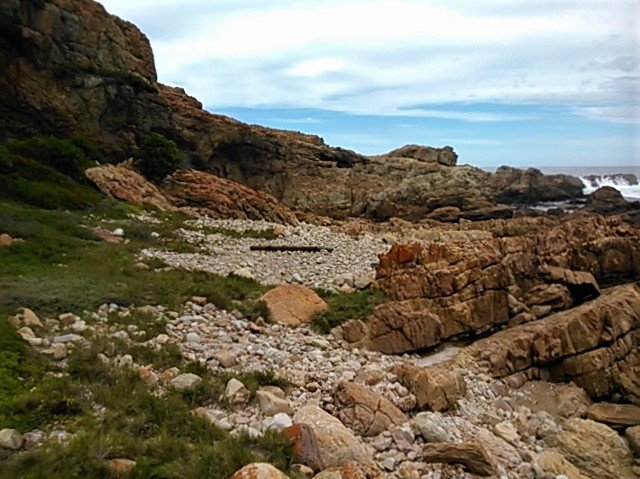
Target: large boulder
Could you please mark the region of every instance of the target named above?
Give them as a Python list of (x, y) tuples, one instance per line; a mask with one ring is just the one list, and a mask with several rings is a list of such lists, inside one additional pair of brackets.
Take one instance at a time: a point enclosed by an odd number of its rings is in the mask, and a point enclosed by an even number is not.
[(614, 428), (619, 427), (640, 426), (640, 406), (629, 404), (596, 403), (590, 406), (586, 412), (587, 418), (606, 424)]
[(544, 175), (540, 170), (533, 168), (523, 170), (501, 165), (491, 177), (490, 182), (496, 200), (503, 203), (522, 203), (529, 204), (547, 201), (565, 200), (582, 197), (583, 184), (580, 178), (564, 175)]
[(407, 421), (406, 415), (387, 399), (374, 391), (368, 388), (353, 382), (341, 382), (335, 391), (336, 404), (339, 408), (338, 417), (354, 431), (364, 436), (375, 436), (392, 427), (400, 425)]
[(182, 206), (197, 207), (213, 217), (222, 218), (261, 220), (278, 223), (291, 224), (297, 223), (296, 217), (289, 209), (282, 205), (270, 194), (260, 192), (231, 180), (220, 178), (209, 173), (195, 170), (178, 170), (163, 181), (163, 191), (172, 198), (175, 205)]
[(294, 449), (307, 465), (315, 470), (322, 470), (332, 467), (342, 467), (352, 462), (369, 463), (371, 459), (365, 447), (348, 428), (343, 425), (341, 421), (316, 406), (308, 405), (299, 409), (294, 416), (294, 425), (285, 430), (285, 434), (294, 439)]
[(426, 462), (431, 463), (461, 464), (470, 472), (482, 476), (491, 476), (495, 475), (495, 462), (487, 452), (481, 443), (474, 442), (467, 443), (435, 443), (427, 444), (423, 449), (422, 459)]
[(271, 289), (260, 298), (266, 305), (269, 312), (269, 319), (275, 322), (292, 326), (298, 326), (301, 324), (309, 323), (313, 316), (318, 313), (326, 310), (329, 306), (314, 292), (305, 286), (293, 284), (283, 284)]
[(426, 146), (414, 145), (406, 145), (402, 147), (391, 151), (382, 156), (408, 158), (415, 159), (420, 161), (438, 163), (445, 166), (455, 166), (457, 162), (458, 156), (451, 147), (447, 146), (440, 148), (434, 148)]
[(157, 187), (131, 168), (124, 164), (118, 165), (106, 165), (90, 168), (85, 171), (85, 175), (104, 193), (116, 199), (134, 204), (143, 205), (150, 205), (162, 210), (169, 210), (174, 209), (170, 202)]
[(268, 463), (252, 463), (243, 467), (231, 476), (231, 479), (286, 479), (289, 477)]
[(544, 368), (547, 377), (560, 381), (571, 380), (583, 388), (594, 398), (604, 397), (616, 391), (620, 392), (631, 401), (640, 403), (640, 385), (636, 373), (639, 353), (637, 341), (640, 324), (640, 286), (630, 284), (608, 289), (597, 299), (583, 304), (573, 309), (554, 314), (541, 320), (501, 331), (472, 345), (468, 352), (477, 356), (481, 362), (485, 362), (491, 373), (497, 376), (504, 376), (537, 368)]
[(405, 365), (396, 369), (396, 373), (401, 381), (416, 397), (417, 407), (420, 409), (426, 409), (434, 411), (442, 411), (447, 410), (454, 406), (458, 400), (466, 393), (466, 386), (463, 377), (455, 370), (446, 366), (432, 366), (423, 368), (410, 365)]
[(634, 464), (632, 454), (624, 439), (613, 430), (605, 425), (589, 420), (577, 418), (572, 418), (565, 421), (563, 429), (556, 433), (548, 435), (544, 440), (547, 446), (556, 450), (565, 457), (568, 461), (579, 469), (582, 474), (593, 479), (629, 479), (637, 477), (633, 470)]

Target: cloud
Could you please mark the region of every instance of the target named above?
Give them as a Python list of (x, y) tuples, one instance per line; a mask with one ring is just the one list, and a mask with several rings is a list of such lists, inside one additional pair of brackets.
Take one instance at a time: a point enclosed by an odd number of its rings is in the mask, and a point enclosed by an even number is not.
[(413, 115), (470, 122), (508, 121), (518, 119), (492, 112), (461, 112), (454, 109), (434, 109), (424, 105), (482, 103), (560, 105), (588, 117), (607, 121), (634, 122), (634, 115), (620, 114), (619, 104), (632, 113), (639, 101), (640, 51), (639, 0), (460, 0), (455, 2), (440, 0), (326, 0), (322, 2), (307, 0), (220, 0), (175, 2), (167, 0), (104, 0), (106, 8), (137, 23), (152, 39), (160, 81), (179, 84), (211, 107), (263, 107), (316, 108), (365, 115)]

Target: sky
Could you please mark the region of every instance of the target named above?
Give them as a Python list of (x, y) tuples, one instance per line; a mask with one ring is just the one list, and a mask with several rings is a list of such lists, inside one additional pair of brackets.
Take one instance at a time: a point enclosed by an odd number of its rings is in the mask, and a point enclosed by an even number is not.
[(245, 122), (321, 135), (328, 144), (349, 148), (364, 154), (379, 154), (409, 143), (440, 147), (449, 144), (460, 154), (459, 162), (488, 167), (506, 164), (517, 166), (640, 166), (640, 0), (133, 0), (101, 0), (108, 11), (136, 24), (151, 40), (160, 82), (184, 88), (211, 112), (229, 115)]

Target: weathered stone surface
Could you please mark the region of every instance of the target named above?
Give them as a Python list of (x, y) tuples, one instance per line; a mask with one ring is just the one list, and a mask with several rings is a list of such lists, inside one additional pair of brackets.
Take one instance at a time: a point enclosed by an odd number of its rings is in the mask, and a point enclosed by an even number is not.
[(160, 191), (156, 186), (147, 180), (141, 175), (126, 165), (121, 164), (119, 165), (107, 165), (90, 168), (85, 171), (85, 175), (104, 193), (116, 199), (134, 204), (143, 205), (150, 205), (162, 210), (170, 210), (174, 209), (170, 202)]
[(464, 380), (460, 374), (451, 368), (436, 366), (422, 368), (406, 365), (396, 372), (401, 382), (416, 396), (417, 406), (421, 409), (429, 409), (435, 411), (442, 411), (451, 408), (456, 402), (461, 397), (465, 394), (466, 390)]
[(528, 290), (524, 296), (524, 301), (527, 306), (532, 307), (537, 305), (540, 306), (550, 306), (551, 310), (563, 310), (568, 308), (571, 304), (571, 298), (569, 290), (566, 286), (558, 284), (553, 284), (549, 285), (539, 285)]
[(339, 409), (338, 418), (356, 432), (364, 436), (375, 436), (390, 428), (401, 424), (407, 421), (407, 416), (387, 399), (370, 389), (352, 382), (341, 382), (336, 389), (335, 398)]
[(338, 467), (346, 465), (351, 462), (367, 463), (371, 460), (361, 442), (337, 419), (316, 406), (303, 406), (294, 416), (294, 427), (298, 424), (307, 425), (312, 432), (310, 443), (315, 444), (310, 447), (318, 451), (318, 464), (305, 464), (320, 471), (330, 467)]
[(184, 373), (186, 374), (181, 374), (171, 380), (170, 384), (173, 387), (180, 390), (186, 389), (190, 389), (194, 387), (202, 381), (201, 377), (192, 373)]
[(563, 455), (556, 451), (552, 450), (548, 450), (536, 455), (532, 462), (534, 470), (538, 477), (556, 477), (562, 475), (566, 476), (569, 479), (590, 479), (590, 478), (582, 474), (579, 469), (567, 460)]
[(565, 418), (577, 416), (581, 417), (585, 415), (587, 410), (592, 404), (589, 396), (585, 390), (572, 384), (556, 384), (544, 381), (528, 381), (520, 390), (514, 401), (517, 406), (523, 406), (535, 412), (543, 411), (555, 417), (561, 417)]
[(13, 429), (9, 429), (5, 428), (0, 431), (0, 447), (7, 449), (15, 450), (19, 450), (22, 446), (24, 440), (23, 436)]
[(571, 297), (580, 302), (587, 299), (592, 299), (596, 297), (600, 294), (600, 288), (595, 278), (591, 273), (584, 271), (574, 271), (564, 268), (548, 265), (543, 268), (543, 274), (548, 277), (548, 282), (559, 283), (564, 285), (569, 289)]
[(417, 145), (405, 145), (405, 146), (391, 151), (381, 156), (408, 158), (415, 159), (420, 161), (438, 163), (445, 166), (456, 166), (458, 156), (451, 147), (446, 146), (443, 148), (435, 148)]
[(21, 315), (22, 324), (27, 327), (32, 328), (42, 328), (43, 324), (39, 317), (35, 313), (35, 312), (28, 308), (22, 308)]
[(625, 436), (633, 453), (636, 457), (640, 457), (640, 426), (628, 427), (625, 432)]
[(472, 442), (468, 443), (435, 443), (427, 444), (423, 449), (423, 460), (426, 462), (435, 462), (451, 464), (462, 464), (469, 472), (483, 476), (491, 476), (495, 474), (495, 466), (493, 460), (481, 444)]
[(606, 424), (612, 428), (621, 427), (636, 426), (640, 425), (640, 407), (635, 405), (627, 404), (596, 403), (590, 406), (586, 413), (586, 418)]
[(238, 380), (232, 377), (228, 382), (226, 386), (225, 391), (223, 394), (223, 398), (230, 402), (232, 404), (243, 404), (249, 401), (251, 394), (249, 390), (245, 387), (243, 383)]
[(545, 438), (545, 443), (550, 447), (555, 449), (560, 453), (570, 462), (579, 469), (581, 473), (593, 479), (608, 479), (612, 478), (629, 479), (636, 477), (632, 469), (633, 465), (632, 455), (624, 439), (608, 426), (589, 420), (577, 418), (572, 418), (565, 421), (564, 426), (562, 430)]
[[(499, 332), (474, 344), (469, 350), (487, 363), (493, 375), (503, 376), (536, 367), (549, 368), (549, 374), (556, 380), (573, 380), (595, 398), (619, 390), (633, 402), (638, 401), (638, 378), (633, 376), (637, 366), (636, 361), (638, 348), (636, 331), (640, 325), (640, 286), (630, 284), (609, 289), (598, 298), (567, 311), (557, 313), (544, 319)], [(602, 348), (598, 345), (611, 345)]]
[(293, 409), (290, 403), (284, 399), (280, 398), (269, 392), (264, 390), (260, 390), (256, 392), (256, 396), (261, 411), (267, 415), (272, 416), (278, 414), (278, 413), (293, 414)]
[(328, 309), (328, 305), (314, 292), (305, 286), (292, 284), (283, 284), (275, 287), (264, 294), (260, 299), (266, 303), (272, 321), (292, 326), (297, 326), (301, 324), (308, 323), (315, 314)]
[(548, 201), (563, 200), (581, 197), (584, 185), (579, 178), (566, 175), (544, 175), (541, 171), (534, 168), (523, 170), (505, 166), (500, 166), (490, 180), (492, 186), (497, 193), (496, 200), (505, 203), (534, 203), (542, 201)]
[(297, 220), (294, 214), (269, 194), (255, 190), (231, 180), (217, 177), (209, 173), (195, 170), (178, 170), (163, 181), (162, 190), (170, 197), (175, 205), (180, 206), (197, 207), (210, 216), (217, 218), (264, 220), (277, 223), (296, 224)]
[(286, 479), (289, 477), (268, 463), (252, 463), (243, 467), (231, 476), (231, 479)]

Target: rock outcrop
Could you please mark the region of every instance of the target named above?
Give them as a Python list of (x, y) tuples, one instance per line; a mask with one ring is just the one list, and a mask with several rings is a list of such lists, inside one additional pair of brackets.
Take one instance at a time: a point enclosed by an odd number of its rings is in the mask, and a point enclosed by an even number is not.
[(455, 166), (457, 162), (458, 156), (451, 147), (447, 146), (441, 149), (417, 145), (406, 145), (402, 147), (391, 151), (381, 156), (386, 157), (390, 157), (409, 158), (431, 163), (438, 163), (445, 166)]
[(102, 6), (92, 0), (55, 0), (44, 2), (9, 0), (0, 7), (0, 139), (19, 138), (39, 134), (66, 136), (81, 134), (98, 143), (114, 161), (127, 159), (149, 132), (158, 132), (175, 141), (183, 155), (184, 166), (196, 168), (267, 193), (291, 209), (336, 217), (363, 215), (381, 220), (393, 217), (420, 218), (430, 214), (447, 221), (474, 220), (511, 217), (512, 209), (495, 202), (531, 202), (582, 196), (580, 181), (563, 176), (547, 177), (533, 170), (500, 170), (494, 174), (469, 166), (455, 166), (458, 157), (450, 147), (438, 148), (409, 145), (382, 156), (368, 158), (348, 150), (329, 147), (317, 136), (247, 125), (224, 116), (203, 111), (201, 103), (181, 89), (158, 84), (149, 40), (133, 25), (106, 12)]
[(178, 170), (163, 181), (162, 188), (163, 192), (169, 197), (176, 206), (196, 207), (213, 218), (263, 220), (274, 223), (293, 224), (297, 223), (296, 215), (270, 195), (250, 188), (234, 181), (217, 177), (209, 173), (195, 170)]
[(579, 178), (566, 175), (544, 175), (540, 170), (533, 168), (522, 170), (502, 165), (490, 178), (490, 182), (495, 193), (495, 200), (505, 203), (520, 203), (529, 204), (544, 201), (551, 201), (566, 200), (581, 197), (584, 186)]
[(407, 421), (407, 417), (387, 399), (370, 389), (352, 382), (343, 382), (338, 385), (335, 396), (340, 409), (339, 418), (352, 429), (363, 436), (376, 436), (384, 431)]
[(146, 180), (143, 176), (122, 164), (117, 165), (107, 165), (90, 168), (85, 171), (85, 175), (104, 193), (116, 199), (134, 204), (154, 206), (161, 210), (169, 210), (174, 209), (167, 197), (153, 184)]
[(500, 377), (524, 372), (529, 378), (539, 378), (573, 382), (584, 389), (594, 398), (602, 398), (617, 392), (630, 401), (640, 405), (640, 351), (638, 342), (640, 323), (640, 286), (630, 284), (606, 290), (601, 297), (572, 309), (552, 315), (544, 319), (505, 330), (474, 343), (469, 350), (486, 363), (491, 373)]

